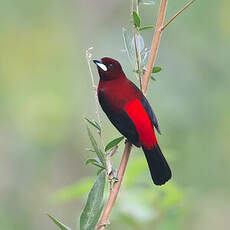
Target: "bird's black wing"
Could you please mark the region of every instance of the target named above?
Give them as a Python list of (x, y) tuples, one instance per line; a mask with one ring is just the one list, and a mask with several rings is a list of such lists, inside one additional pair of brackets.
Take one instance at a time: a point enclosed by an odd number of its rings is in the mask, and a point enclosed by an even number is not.
[(154, 112), (146, 98), (139, 88), (131, 81), (129, 81), (129, 84), (133, 85), (131, 86), (135, 88), (136, 88), (136, 89), (141, 97), (140, 101), (142, 105), (147, 113), (151, 121), (151, 122), (156, 129), (159, 134), (161, 134), (161, 131), (160, 130), (158, 121)]
[(99, 102), (103, 110), (104, 111), (111, 122), (117, 129), (120, 133), (126, 137), (131, 143), (138, 147), (140, 147), (139, 138), (136, 128), (134, 124), (124, 109), (122, 111), (116, 112), (112, 109), (111, 110), (111, 105), (107, 101), (101, 90), (100, 92), (99, 90), (98, 95)]
[(160, 127), (159, 129), (159, 124), (155, 114), (151, 107), (151, 106), (144, 95), (143, 96), (140, 100), (141, 103), (148, 115), (152, 123), (156, 129), (159, 134), (161, 134)]

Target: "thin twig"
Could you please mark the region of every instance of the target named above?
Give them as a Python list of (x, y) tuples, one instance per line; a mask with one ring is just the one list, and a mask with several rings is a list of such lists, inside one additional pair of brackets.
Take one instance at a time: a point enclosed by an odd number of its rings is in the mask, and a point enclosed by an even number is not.
[[(137, 46), (136, 37), (136, 33), (134, 28), (133, 31), (134, 29), (133, 35), (134, 33), (134, 44), (136, 55), (137, 66), (137, 70), (139, 81), (141, 91), (142, 89), (142, 77), (140, 63), (141, 62), (140, 58), (140, 54), (138, 50), (139, 49), (140, 51), (140, 43), (138, 48)], [(138, 37), (138, 40), (140, 40), (139, 37)], [(139, 34), (137, 34), (138, 36), (139, 36)]]
[[(137, 77), (139, 80), (140, 89), (142, 90), (142, 75), (140, 66), (141, 60), (140, 51), (139, 53), (140, 49), (140, 41), (139, 32), (140, 31), (136, 30), (134, 23), (133, 14), (133, 0), (132, 0), (131, 9), (131, 18), (133, 34), (133, 38), (135, 51), (136, 56), (137, 68), (137, 73), (138, 77)], [(136, 9), (138, 16), (139, 14), (139, 9), (138, 0), (136, 0)], [(138, 46), (137, 43), (137, 35), (138, 37)]]
[[(140, 33), (139, 29), (136, 30), (138, 39), (138, 44), (137, 46), (136, 39), (136, 33), (134, 38), (135, 44), (136, 55), (137, 61), (138, 70), (139, 74), (138, 72), (139, 76), (139, 81), (141, 92), (142, 90), (142, 76), (141, 61), (140, 49), (141, 45)], [(136, 0), (136, 10), (139, 17), (139, 2), (140, 1)], [(135, 27), (134, 29), (134, 34), (135, 32)]]
[(191, 1), (187, 3), (184, 7), (173, 16), (163, 27), (162, 25), (161, 31), (163, 31), (175, 18), (179, 15), (187, 8), (196, 0), (191, 0)]
[[(116, 199), (122, 182), (123, 177), (128, 161), (131, 150), (132, 144), (128, 142), (126, 142), (125, 147), (120, 165), (117, 176), (118, 180), (118, 181), (114, 183), (112, 190), (110, 192), (109, 197), (98, 224), (97, 230), (104, 230), (106, 226), (109, 222), (109, 218)], [(145, 73), (144, 80), (143, 82), (145, 87), (143, 88), (143, 92), (146, 93), (149, 81), (153, 67), (160, 42), (160, 38), (161, 32), (160, 28), (162, 27), (165, 15), (167, 4), (167, 0), (161, 0), (160, 10), (157, 19), (156, 29), (155, 30), (154, 37), (150, 54), (148, 62), (147, 69)]]
[[(92, 86), (95, 92), (94, 94), (95, 98), (96, 112), (97, 117), (101, 130), (98, 132), (100, 137), (101, 144), (104, 150), (105, 148), (105, 147), (102, 134), (102, 124), (99, 112), (99, 109), (97, 97), (96, 85), (95, 84), (91, 67), (90, 63), (92, 56), (93, 55), (89, 52), (93, 49), (92, 47), (87, 50), (86, 51), (86, 56), (88, 64), (88, 66), (90, 73), (92, 84)], [(113, 176), (113, 169), (111, 159), (109, 154), (106, 154), (105, 159), (106, 157), (106, 170), (109, 182), (109, 190), (111, 190), (112, 184), (111, 185), (112, 181), (111, 179)]]
[(95, 103), (96, 111), (95, 111), (97, 116), (98, 122), (100, 126), (101, 130), (98, 132), (100, 137), (100, 139), (103, 149), (105, 149), (105, 147), (102, 135), (102, 123), (99, 112), (99, 109), (97, 97), (97, 86), (95, 84), (93, 75), (90, 63), (92, 56), (91, 52), (90, 52), (93, 48), (94, 47), (90, 47), (90, 48), (86, 50), (86, 57), (88, 65), (88, 66), (90, 73), (92, 85), (92, 87), (94, 91)]

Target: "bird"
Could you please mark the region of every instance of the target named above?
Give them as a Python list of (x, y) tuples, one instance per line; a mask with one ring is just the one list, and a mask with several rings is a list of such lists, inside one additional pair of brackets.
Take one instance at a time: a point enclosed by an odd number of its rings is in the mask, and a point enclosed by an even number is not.
[(97, 95), (100, 106), (111, 122), (120, 133), (127, 138), (127, 140), (137, 147), (142, 147), (144, 153), (149, 167), (152, 179), (155, 185), (162, 185), (172, 178), (171, 170), (165, 158), (162, 153), (157, 141), (154, 129), (156, 129), (159, 134), (161, 134), (157, 118), (148, 101), (140, 89), (131, 81), (127, 78), (122, 68), (120, 63), (116, 60), (109, 57), (104, 57), (100, 59), (95, 59), (92, 61), (96, 64), (99, 76), (99, 83), (97, 89)]

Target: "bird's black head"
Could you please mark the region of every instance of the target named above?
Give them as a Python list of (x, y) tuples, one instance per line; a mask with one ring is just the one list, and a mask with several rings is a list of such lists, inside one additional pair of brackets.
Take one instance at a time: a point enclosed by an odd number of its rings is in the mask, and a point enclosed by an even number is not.
[(105, 57), (99, 60), (93, 60), (93, 61), (97, 66), (98, 71), (100, 78), (101, 79), (105, 81), (114, 80), (120, 78), (125, 77), (125, 74), (124, 74), (121, 66), (119, 62), (114, 59), (107, 57)]

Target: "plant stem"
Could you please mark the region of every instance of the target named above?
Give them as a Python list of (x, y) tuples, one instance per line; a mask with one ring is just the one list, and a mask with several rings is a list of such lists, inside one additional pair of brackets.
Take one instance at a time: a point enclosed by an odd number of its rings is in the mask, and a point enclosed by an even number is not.
[[(95, 84), (93, 75), (90, 63), (92, 55), (90, 52), (93, 48), (92, 46), (91, 48), (87, 49), (86, 52), (86, 57), (88, 65), (88, 66), (90, 73), (92, 85), (94, 92), (95, 101), (96, 113), (99, 125), (100, 125), (101, 129), (102, 130), (102, 122), (100, 118), (98, 102), (97, 97), (97, 92), (96, 90), (97, 88)], [(105, 148), (105, 147), (102, 135), (102, 131), (99, 131), (98, 133), (99, 133), (101, 144), (103, 148), (104, 150)]]
[[(137, 68), (137, 73), (134, 73), (139, 76), (137, 77), (139, 80), (140, 89), (142, 90), (142, 75), (140, 66), (141, 60), (140, 51), (139, 53), (140, 49), (140, 45), (139, 32), (137, 28), (137, 31), (134, 24), (133, 13), (133, 0), (132, 0), (131, 7), (131, 18), (133, 34), (133, 38), (135, 51)], [(136, 0), (136, 11), (139, 16), (139, 7), (138, 0)], [(138, 37), (138, 46), (137, 43), (137, 35)], [(136, 70), (136, 67), (135, 68)]]
[[(125, 170), (127, 165), (131, 150), (132, 144), (128, 142), (126, 142), (125, 147), (122, 158), (119, 168), (117, 177), (118, 181), (114, 183), (112, 190), (110, 192), (109, 197), (98, 224), (97, 230), (104, 230), (107, 224), (108, 226), (109, 222), (109, 218), (118, 194), (122, 181)], [(157, 19), (156, 29), (155, 29), (153, 42), (152, 45), (148, 62), (147, 69), (144, 76), (143, 83), (143, 90), (142, 88), (143, 93), (146, 93), (149, 81), (151, 75), (155, 60), (157, 52), (160, 42), (160, 38), (161, 32), (160, 28), (162, 27), (164, 19), (167, 6), (167, 0), (161, 0), (161, 3), (159, 13)]]
[(100, 220), (98, 224), (97, 230), (101, 230), (105, 229), (106, 225), (110, 224), (109, 223), (109, 219), (108, 221), (110, 215), (116, 199), (121, 185), (125, 170), (127, 165), (131, 150), (132, 146), (132, 144), (128, 142), (126, 142), (125, 147), (121, 161), (118, 172), (117, 176), (118, 180), (117, 182), (114, 182), (112, 190), (111, 189), (110, 194), (108, 200), (104, 209)]
[[(142, 89), (142, 76), (140, 64), (141, 60), (139, 51), (140, 49), (140, 39), (138, 31), (136, 35), (135, 27), (134, 29), (133, 27), (134, 40), (135, 54), (136, 52), (137, 68), (138, 75), (140, 87), (141, 91)], [(136, 41), (137, 39), (136, 38), (138, 35), (139, 47), (137, 45), (137, 41)]]
[(155, 62), (159, 45), (162, 32), (161, 28), (162, 28), (165, 16), (167, 5), (167, 0), (161, 0), (160, 7), (157, 19), (156, 27), (155, 28), (154, 37), (152, 43), (150, 54), (145, 72), (142, 87), (143, 85), (143, 93), (146, 94), (149, 82), (151, 75)]
[[(100, 141), (104, 151), (105, 147), (102, 134), (102, 123), (100, 118), (98, 102), (97, 97), (97, 88), (95, 84), (93, 75), (90, 63), (92, 55), (90, 52), (93, 48), (92, 47), (86, 50), (86, 57), (88, 65), (88, 66), (90, 73), (92, 85), (94, 92), (95, 99), (96, 113), (99, 124), (101, 128), (101, 129), (98, 133), (100, 137)], [(106, 171), (109, 183), (108, 186), (110, 191), (112, 188), (112, 183), (113, 173), (113, 169), (111, 160), (110, 155), (105, 153), (106, 163)]]
[(191, 1), (187, 3), (184, 7), (173, 16), (161, 29), (163, 31), (175, 18), (179, 15), (187, 8), (196, 0), (191, 0)]

